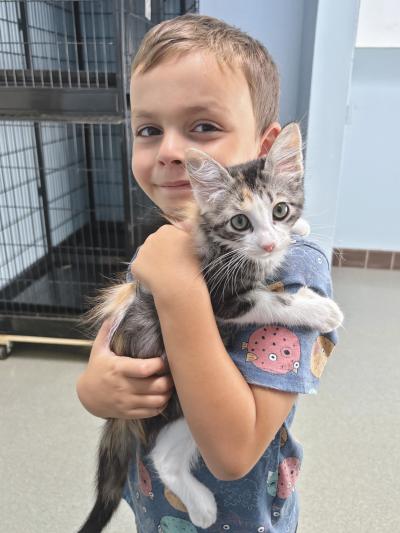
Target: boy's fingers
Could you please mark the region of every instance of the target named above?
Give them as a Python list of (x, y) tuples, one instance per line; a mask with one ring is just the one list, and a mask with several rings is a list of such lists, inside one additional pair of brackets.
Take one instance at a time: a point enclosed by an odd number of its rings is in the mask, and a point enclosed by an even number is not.
[(119, 417), (121, 418), (130, 419), (144, 419), (153, 417), (158, 415), (163, 411), (166, 406), (164, 408), (158, 409), (134, 409), (123, 415)]
[(161, 377), (136, 379), (134, 389), (135, 394), (142, 395), (171, 395), (174, 384), (173, 380), (171, 376), (163, 376)]
[(127, 377), (134, 378), (145, 378), (153, 376), (157, 374), (162, 375), (166, 373), (167, 369), (165, 363), (161, 357), (157, 357), (145, 359), (132, 358), (126, 357), (120, 357), (120, 369), (123, 374)]
[(127, 410), (125, 414), (129, 414), (129, 418), (146, 418), (155, 416), (161, 413), (167, 407), (170, 400), (170, 396), (162, 396), (154, 397), (150, 397), (146, 398), (146, 402), (142, 405), (133, 407)]
[(151, 396), (147, 396), (144, 403), (141, 406), (141, 408), (154, 409), (164, 409), (169, 400), (169, 398), (165, 395), (155, 395)]

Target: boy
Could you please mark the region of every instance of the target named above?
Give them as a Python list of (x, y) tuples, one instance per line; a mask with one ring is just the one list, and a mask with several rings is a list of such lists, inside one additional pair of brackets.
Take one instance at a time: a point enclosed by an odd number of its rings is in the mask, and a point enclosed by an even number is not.
[[(302, 450), (289, 431), (298, 392), (314, 393), (322, 371), (317, 332), (297, 332), (301, 346), (301, 370), (291, 379), (264, 371), (261, 383), (254, 385), (236, 363), (243, 351), (228, 352), (221, 340), (213, 314), (208, 291), (192, 249), (189, 234), (167, 224), (148, 237), (131, 266), (132, 274), (152, 291), (159, 316), (171, 375), (166, 374), (166, 368), (158, 353), (153, 359), (140, 360), (114, 356), (106, 346), (107, 324), (102, 326), (94, 344), (87, 369), (77, 383), (78, 394), (85, 407), (96, 416), (119, 418), (143, 418), (158, 415), (165, 407), (175, 385), (186, 419), (203, 458), (193, 473), (215, 493), (219, 517), (209, 531), (280, 532), (294, 533), (298, 520), (298, 502), (294, 486), (300, 466)], [(206, 152), (226, 167), (266, 155), (281, 129), (277, 121), (279, 86), (277, 70), (269, 54), (261, 44), (238, 30), (210, 17), (187, 15), (159, 24), (147, 34), (132, 64), (131, 88), (133, 144), (132, 170), (139, 185), (161, 210), (169, 214), (193, 199), (183, 165), (185, 149), (194, 147)], [(155, 531), (196, 531), (178, 498), (167, 493), (151, 471), (151, 466), (142, 455), (137, 468), (134, 464), (126, 489), (126, 498), (135, 511), (138, 531), (144, 533)], [(306, 283), (324, 295), (330, 292), (328, 263), (319, 248), (299, 243), (291, 257), (307, 259), (286, 272), (285, 289), (296, 290)], [(312, 354), (317, 354), (319, 366), (317, 371)], [(324, 337), (326, 346), (335, 339)]]

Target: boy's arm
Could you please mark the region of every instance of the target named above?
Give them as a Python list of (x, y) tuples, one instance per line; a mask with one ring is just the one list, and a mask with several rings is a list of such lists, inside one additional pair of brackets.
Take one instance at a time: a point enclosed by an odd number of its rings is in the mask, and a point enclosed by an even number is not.
[(256, 463), (274, 437), (289, 413), (298, 395), (249, 385), (235, 365), (224, 347), (214, 317), (207, 286), (199, 271), (199, 265), (192, 246), (192, 239), (188, 234), (172, 226), (164, 226), (148, 237), (140, 249), (131, 267), (134, 276), (150, 289), (154, 297), (161, 325), (164, 342), (171, 370), (184, 413), (205, 462), (215, 477), (228, 480), (243, 477)]
[(237, 479), (246, 475), (256, 463), (274, 437), (286, 418), (298, 395), (248, 384), (229, 356), (222, 342), (215, 320), (207, 287), (202, 278), (198, 278), (195, 284), (192, 283), (190, 292), (184, 288), (172, 297), (164, 290), (153, 293), (161, 325), (166, 350), (172, 374), (185, 416), (204, 460), (210, 470), (217, 478), (225, 480)]

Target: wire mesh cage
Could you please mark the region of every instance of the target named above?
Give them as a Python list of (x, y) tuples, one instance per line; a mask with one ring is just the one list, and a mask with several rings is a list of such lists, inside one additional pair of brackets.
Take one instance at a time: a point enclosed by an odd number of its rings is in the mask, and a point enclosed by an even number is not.
[[(30, 1), (28, 2), (1, 2), (0, 10), (4, 31), (7, 41), (2, 40), (2, 82), (7, 86), (40, 87), (95, 87), (115, 85), (116, 63), (115, 65), (116, 46), (111, 25), (112, 21), (109, 2), (67, 2), (54, 2)], [(23, 42), (20, 38), (22, 32)]]
[(146, 222), (145, 214), (153, 208), (130, 177), (129, 86), (130, 61), (146, 31), (160, 21), (198, 8), (197, 2), (172, 0), (110, 0), (52, 1), (25, 0), (0, 2), (0, 331), (51, 336), (75, 337), (83, 335), (76, 327), (76, 319), (87, 307), (87, 297), (117, 272), (122, 272), (136, 249), (151, 230), (153, 222)]

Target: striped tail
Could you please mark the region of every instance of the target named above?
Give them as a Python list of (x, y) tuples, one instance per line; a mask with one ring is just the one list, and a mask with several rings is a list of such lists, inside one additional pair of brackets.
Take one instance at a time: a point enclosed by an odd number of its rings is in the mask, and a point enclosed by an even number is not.
[(127, 479), (129, 464), (132, 459), (136, 456), (136, 445), (137, 439), (134, 421), (115, 419), (109, 419), (105, 424), (99, 448), (98, 461), (97, 484), (97, 496), (95, 504), (86, 521), (78, 533), (100, 533), (109, 521), (117, 508), (122, 498), (123, 490)]

